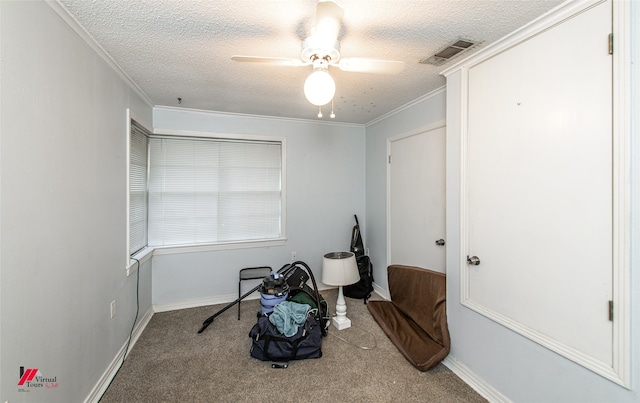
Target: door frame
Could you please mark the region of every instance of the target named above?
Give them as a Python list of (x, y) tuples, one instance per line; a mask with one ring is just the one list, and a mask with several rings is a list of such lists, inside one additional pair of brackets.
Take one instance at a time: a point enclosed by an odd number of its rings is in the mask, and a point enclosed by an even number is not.
[(616, 40), (612, 57), (613, 67), (613, 120), (612, 135), (613, 157), (613, 263), (613, 283), (612, 297), (614, 308), (612, 362), (610, 366), (481, 305), (469, 298), (469, 273), (466, 262), (468, 249), (469, 219), (467, 198), (468, 184), (467, 146), (468, 90), (469, 68), (534, 36), (586, 10), (607, 0), (592, 0), (585, 3), (572, 3), (561, 6), (535, 23), (524, 27), (468, 59), (458, 66), (442, 73), (448, 75), (455, 71), (460, 71), (461, 84), (460, 99), (460, 179), (460, 246), (458, 259), (460, 266), (460, 300), (461, 304), (602, 376), (626, 388), (630, 388), (631, 358), (631, 282), (630, 278), (631, 244), (631, 86), (630, 74), (631, 64), (631, 14), (629, 2), (613, 2), (613, 36)]
[[(391, 154), (391, 149), (392, 143), (401, 140), (426, 132), (442, 128), (446, 128), (446, 120), (441, 120), (436, 122), (407, 132), (391, 137), (387, 138), (386, 151), (386, 221), (386, 238), (388, 241), (386, 244), (387, 267), (392, 264), (391, 260), (391, 166), (390, 162)], [(445, 210), (446, 208), (446, 193), (445, 195)], [(445, 273), (446, 271), (446, 259), (445, 261)]]

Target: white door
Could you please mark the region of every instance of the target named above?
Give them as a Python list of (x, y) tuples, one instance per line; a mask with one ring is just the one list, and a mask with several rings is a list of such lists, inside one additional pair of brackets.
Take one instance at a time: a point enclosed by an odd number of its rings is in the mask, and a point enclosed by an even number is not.
[(445, 128), (442, 123), (433, 127), (412, 135), (390, 140), (389, 187), (389, 263), (411, 265), (429, 269), (445, 273), (445, 245), (438, 245), (445, 241)]
[(612, 363), (612, 324), (609, 320), (609, 301), (612, 296), (612, 207), (612, 59), (608, 52), (607, 39), (611, 29), (611, 4), (607, 2), (597, 6), (469, 69), (466, 196), (468, 220), (467, 255), (479, 257), (480, 265), (468, 265), (468, 299), (532, 335), (573, 354), (584, 354), (608, 365)]

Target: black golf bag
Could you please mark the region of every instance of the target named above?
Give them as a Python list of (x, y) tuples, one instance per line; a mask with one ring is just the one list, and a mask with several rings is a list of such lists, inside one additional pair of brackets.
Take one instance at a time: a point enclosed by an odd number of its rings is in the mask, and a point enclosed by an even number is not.
[(353, 228), (352, 232), (350, 250), (355, 255), (360, 275), (360, 279), (357, 283), (343, 287), (344, 296), (357, 299), (363, 299), (365, 304), (370, 297), (373, 290), (373, 280), (372, 265), (369, 257), (365, 253), (362, 236), (360, 230), (358, 220), (356, 215), (354, 215), (356, 224)]

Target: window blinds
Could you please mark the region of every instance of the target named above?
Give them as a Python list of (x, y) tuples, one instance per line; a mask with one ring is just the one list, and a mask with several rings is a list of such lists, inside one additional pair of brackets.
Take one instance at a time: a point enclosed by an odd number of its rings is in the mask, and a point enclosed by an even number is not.
[(149, 246), (181, 245), (276, 239), (281, 236), (282, 158), (282, 145), (278, 142), (239, 141), (201, 139), (151, 138), (149, 143), (150, 161), (148, 189), (149, 193)]
[(148, 139), (144, 131), (132, 122), (130, 137), (129, 190), (129, 253), (132, 255), (147, 246), (147, 169)]

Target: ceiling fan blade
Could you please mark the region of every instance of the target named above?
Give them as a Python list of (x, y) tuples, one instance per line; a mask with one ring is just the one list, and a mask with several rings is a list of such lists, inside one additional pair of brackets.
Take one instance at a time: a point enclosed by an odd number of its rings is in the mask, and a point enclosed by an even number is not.
[(292, 66), (294, 67), (308, 65), (299, 59), (285, 58), (269, 57), (247, 56), (240, 56), (236, 55), (231, 57), (232, 60), (240, 62), (248, 62), (269, 64), (273, 65), (282, 66)]
[(344, 15), (344, 9), (336, 3), (332, 1), (320, 1), (317, 3), (316, 16), (316, 22), (314, 36), (320, 41), (332, 47), (337, 40), (340, 32), (342, 20)]
[(404, 68), (406, 63), (399, 61), (380, 60), (364, 58), (344, 58), (339, 61), (339, 68), (344, 71), (351, 72), (377, 73), (384, 74), (399, 74)]

